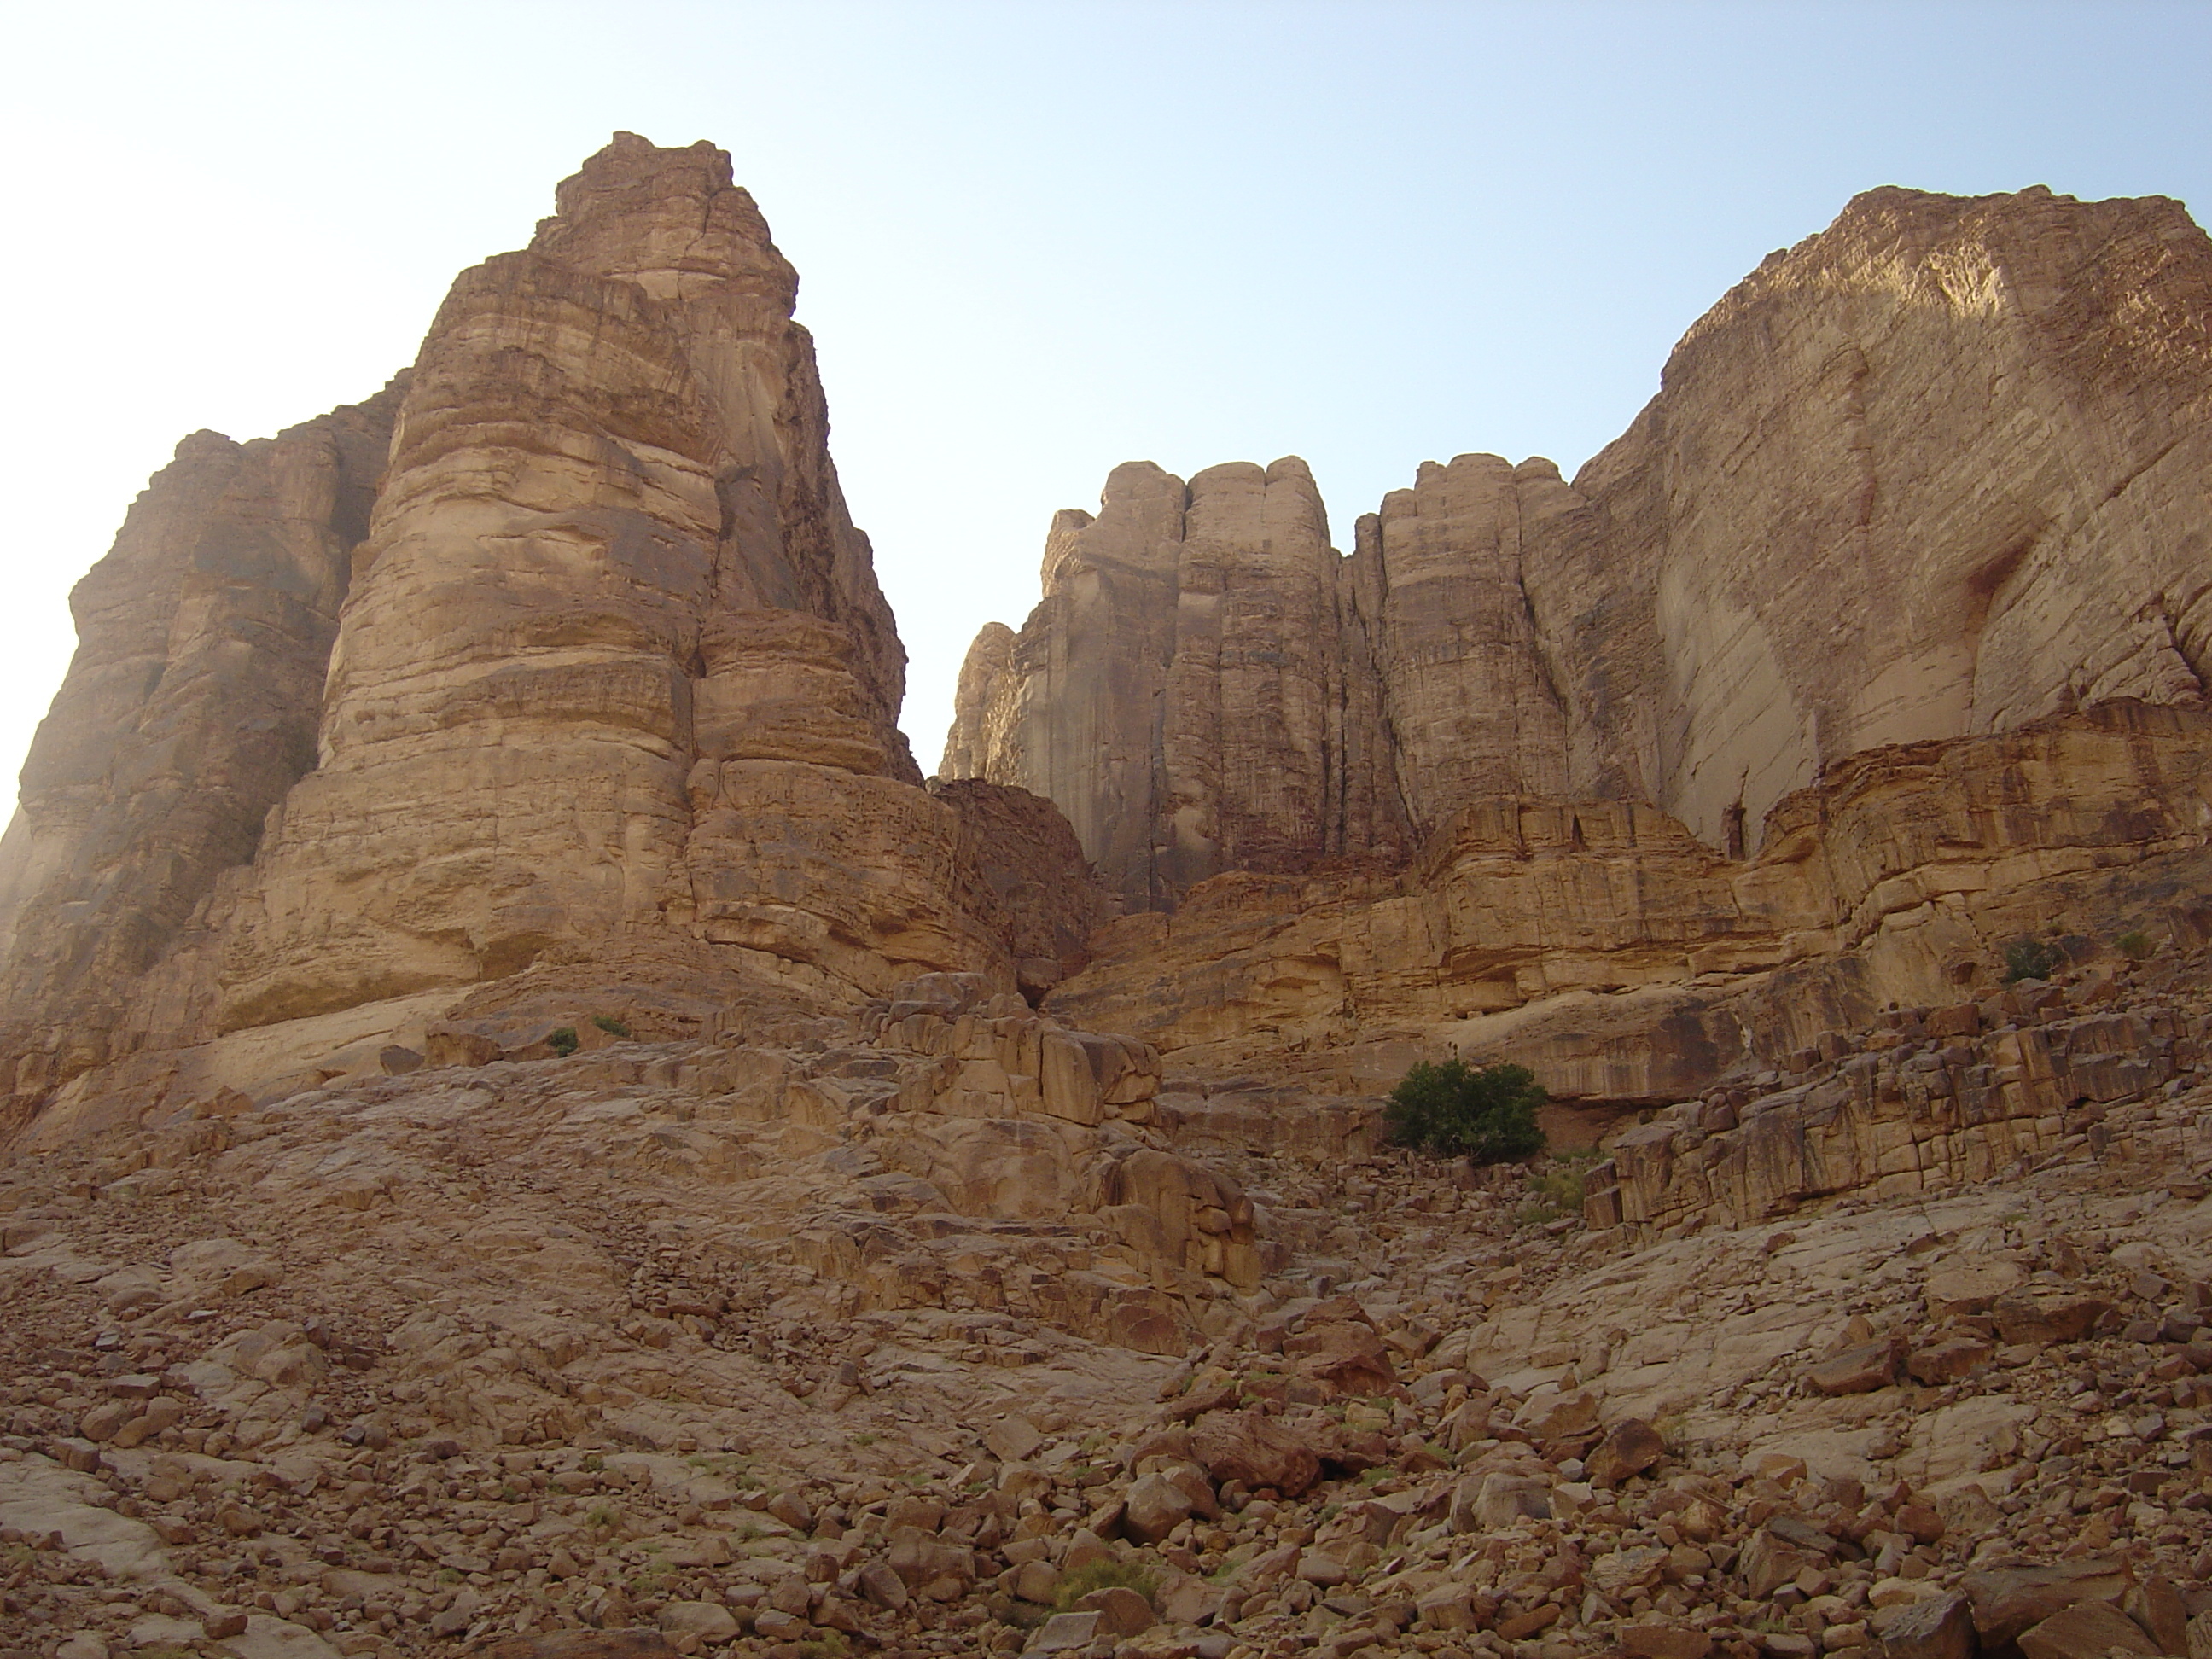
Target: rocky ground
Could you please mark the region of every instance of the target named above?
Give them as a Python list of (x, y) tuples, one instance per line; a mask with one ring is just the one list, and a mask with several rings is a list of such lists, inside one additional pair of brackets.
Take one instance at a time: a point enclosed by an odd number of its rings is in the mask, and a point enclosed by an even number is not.
[[(1904, 1659), (2201, 1652), (2212, 1532), (2212, 1088), (2179, 1076), (2027, 1166), (1935, 1194), (1837, 1194), (1753, 1226), (1588, 1231), (1570, 1203), (1579, 1163), (1476, 1174), (1404, 1158), (1227, 1150), (1206, 1146), (1218, 1207), (1248, 1204), (1264, 1278), (1249, 1291), (1116, 1241), (1110, 1204), (1052, 1225), (963, 1218), (854, 1136), (773, 1146), (708, 1135), (735, 1060), (708, 1045), (617, 1043), (585, 1054), (374, 1076), (204, 1114), (0, 1169), (0, 1652), (67, 1659), (560, 1653), (568, 1630), (608, 1654), (1076, 1653), (1151, 1659), (1423, 1652), (1799, 1659), (1879, 1648)], [(1187, 1343), (1161, 1353), (1156, 1322), (1106, 1341), (1068, 1311), (1139, 1294), (1168, 1298)], [(1176, 1111), (1082, 1127), (1102, 1158), (1173, 1140)], [(811, 1040), (813, 1069), (853, 1068), (833, 1034)], [(860, 1215), (876, 1215), (890, 1243), (852, 1244)]]

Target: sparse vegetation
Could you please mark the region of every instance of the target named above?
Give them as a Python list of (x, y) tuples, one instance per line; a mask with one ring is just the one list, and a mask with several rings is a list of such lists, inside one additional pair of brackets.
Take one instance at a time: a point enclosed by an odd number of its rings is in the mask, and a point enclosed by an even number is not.
[(2116, 941), (2117, 948), (2131, 961), (2142, 962), (2154, 955), (2157, 945), (2147, 933), (2140, 930), (2132, 930), (2119, 936)]
[(592, 1024), (602, 1031), (623, 1040), (630, 1040), (633, 1036), (632, 1030), (624, 1021), (617, 1017), (606, 1015), (593, 1016)]
[(553, 1030), (546, 1038), (547, 1046), (558, 1056), (565, 1057), (574, 1054), (580, 1046), (580, 1040), (578, 1033), (574, 1027), (564, 1026)]
[(2005, 945), (2002, 951), (2005, 966), (2003, 983), (2011, 984), (2025, 980), (2046, 980), (2059, 966), (2063, 957), (2057, 948), (2046, 942), (2024, 936)]
[(1529, 1187), (1540, 1200), (1549, 1203), (1558, 1212), (1580, 1213), (1584, 1199), (1585, 1177), (1589, 1168), (1602, 1156), (1595, 1148), (1555, 1153), (1549, 1161), (1550, 1167), (1530, 1178)]
[(1542, 1149), (1545, 1139), (1534, 1114), (1547, 1096), (1527, 1068), (1508, 1064), (1472, 1069), (1455, 1059), (1440, 1065), (1417, 1063), (1389, 1095), (1385, 1120), (1392, 1143), (1442, 1157), (1466, 1157), (1478, 1164), (1509, 1162), (1526, 1158)]
[(1070, 1611), (1082, 1597), (1096, 1590), (1115, 1587), (1131, 1588), (1152, 1603), (1158, 1587), (1154, 1576), (1131, 1564), (1116, 1560), (1091, 1561), (1066, 1576), (1058, 1586), (1054, 1604), (1056, 1611)]

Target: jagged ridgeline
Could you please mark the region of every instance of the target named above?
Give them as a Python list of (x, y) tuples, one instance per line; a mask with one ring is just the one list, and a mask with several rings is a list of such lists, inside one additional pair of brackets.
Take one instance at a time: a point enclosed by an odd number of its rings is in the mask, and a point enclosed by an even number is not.
[(1019, 630), (985, 627), (967, 658), (941, 770), (1032, 789), (1059, 804), (1127, 917), (1096, 938), (1091, 970), (1056, 995), (1069, 1014), (1227, 1065), (1237, 1046), (1355, 1054), (1378, 1029), (1422, 1033), (1534, 1067), (1557, 1095), (1657, 1102), (1705, 1087), (1730, 1066), (1760, 1069), (1890, 1005), (1952, 1002), (1994, 981), (2004, 943), (2025, 933), (2203, 935), (2207, 886), (2204, 676), (2212, 644), (2212, 244), (2174, 201), (2078, 202), (2041, 189), (1971, 200), (1889, 188), (1857, 197), (1832, 228), (1768, 258), (1688, 331), (1630, 429), (1566, 482), (1549, 461), (1462, 454), (1388, 496), (1340, 555), (1304, 464), (1222, 465), (1183, 481), (1146, 463), (1115, 469), (1096, 514), (1061, 513), (1047, 539), (1042, 599)]
[(923, 781), (896, 727), (904, 653), (837, 483), (793, 275), (720, 151), (620, 136), (565, 184), (530, 246), (462, 274), (411, 365), (380, 393), (263, 441), (188, 437), (74, 596), (82, 646), (29, 758), (0, 877), (0, 1658), (811, 1659), (847, 1653), (1214, 1659), (1434, 1653), (1512, 1659), (2074, 1659), (2212, 1653), (2212, 719), (2203, 703), (2212, 587), (2212, 246), (2174, 203), (1875, 192), (1749, 277), (1685, 337), (1650, 406), (1577, 477), (1479, 454), (1425, 468), (1338, 552), (1304, 465), (1116, 469), (1098, 512), (1054, 521), (1036, 611), (978, 638), (939, 778)]
[(1429, 463), (1338, 551), (1304, 464), (1115, 471), (1097, 514), (1061, 514), (1047, 542), (1043, 599), (1020, 631), (987, 627), (968, 660), (939, 781), (924, 784), (897, 728), (904, 652), (837, 485), (810, 337), (791, 319), (797, 279), (720, 150), (620, 137), (565, 184), (531, 245), (461, 275), (410, 367), (378, 395), (264, 441), (188, 438), (75, 596), (82, 644), (29, 759), (4, 860), (4, 1055), (19, 1123), (58, 1099), (159, 1104), (372, 1067), (382, 1049), (527, 1048), (611, 985), (648, 1036), (714, 1035), (746, 1006), (814, 1014), (860, 1007), (919, 974), (951, 972), (1188, 1060), (1361, 1096), (1389, 1084), (1413, 1044), (1528, 1064), (1561, 1101), (1658, 1103), (1780, 1062), (1893, 1003), (1940, 1004), (1984, 989), (2022, 934), (2199, 936), (2206, 924), (2207, 449), (2212, 247), (2177, 203), (1869, 192), (1827, 230), (1769, 258), (1687, 333), (1632, 428), (1569, 482), (1545, 460)]

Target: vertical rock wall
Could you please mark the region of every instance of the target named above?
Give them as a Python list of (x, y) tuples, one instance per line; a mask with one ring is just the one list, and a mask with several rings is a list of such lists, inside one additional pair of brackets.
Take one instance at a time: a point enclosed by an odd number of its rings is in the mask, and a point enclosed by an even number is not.
[(1556, 467), (1539, 459), (1514, 467), (1495, 456), (1471, 455), (1421, 467), (1414, 488), (1388, 495), (1378, 514), (1361, 520), (1355, 566), (1372, 562), (1376, 574), (1360, 616), (1382, 688), (1398, 787), (1418, 831), (1425, 836), (1471, 799), (1491, 796), (1563, 794), (1567, 785), (1565, 719), (1546, 659), (1537, 651), (1534, 622), (1523, 586), (1524, 499), (1561, 491)]
[[(896, 726), (904, 655), (832, 470), (810, 338), (790, 320), (797, 280), (719, 149), (666, 150), (624, 135), (566, 184), (530, 247), (463, 274), (425, 340), (331, 668), (318, 770), (292, 793), (225, 953), (220, 1024), (234, 1028), (520, 970), (546, 951), (674, 923), (842, 982), (866, 981), (884, 936), (901, 937), (927, 966), (974, 966), (984, 948), (943, 897), (955, 825), (924, 795)], [(872, 880), (835, 879), (859, 865)]]
[(2157, 199), (2081, 203), (2040, 190), (1969, 200), (1887, 188), (1856, 198), (1829, 230), (1771, 258), (1691, 329), (1668, 363), (1661, 392), (1623, 437), (1582, 470), (1552, 539), (1526, 556), (1527, 591), (1582, 750), (1717, 847), (1740, 818), (1755, 838), (1767, 808), (1843, 756), (1884, 744), (2004, 731), (2041, 715), (2116, 697), (2178, 702), (2201, 696), (2212, 558), (2212, 246), (2178, 203)]
[[(542, 961), (544, 980), (745, 985), (790, 1003), (849, 1006), (922, 971), (961, 970), (1038, 992), (1082, 963), (1081, 937), (1100, 902), (1054, 808), (1006, 791), (939, 799), (925, 791), (898, 726), (904, 653), (832, 468), (811, 337), (792, 320), (797, 278), (718, 149), (661, 149), (624, 133), (565, 183), (528, 249), (494, 258), (457, 279), (403, 386), (262, 443), (188, 439), (76, 597), (82, 647), (25, 771), (22, 811), (0, 848), (0, 904), (13, 1022), (0, 1036), (21, 1105), (104, 1060), (405, 996), (511, 981)], [(496, 988), (526, 1003), (535, 981)]]
[[(1661, 391), (1624, 434), (1566, 484), (1548, 462), (1474, 455), (1431, 465), (1362, 524), (1353, 556), (1257, 560), (1237, 570), (1246, 643), (1211, 671), (1206, 641), (1221, 578), (1207, 559), (1175, 562), (1176, 643), (1162, 644), (1168, 562), (1154, 561), (1142, 629), (1070, 592), (1073, 573), (1048, 557), (1045, 600), (1009, 647), (994, 633), (973, 656), (943, 769), (1036, 789), (1069, 807), (1087, 850), (1113, 867), (1155, 848), (1154, 905), (1220, 869), (1280, 869), (1291, 854), (1398, 854), (1476, 799), (1516, 795), (1652, 801), (1732, 858), (1757, 851), (1766, 811), (1838, 759), (1882, 745), (2007, 731), (2041, 716), (2123, 696), (2160, 703), (2200, 700), (2212, 624), (2212, 245), (2176, 202), (2081, 203), (2040, 190), (1970, 200), (1885, 188), (1856, 198), (1830, 229), (1770, 258), (1690, 330), (1667, 364)], [(1079, 781), (1135, 753), (1141, 697), (1102, 713), (1090, 683), (1054, 671), (1067, 658), (1154, 659), (1164, 648), (1180, 669), (1165, 713), (1243, 705), (1243, 665), (1271, 649), (1297, 660), (1297, 684), (1319, 690), (1330, 805), (1310, 811), (1294, 702), (1279, 737), (1201, 717), (1164, 730), (1154, 750), (1170, 799), (1090, 789)], [(1193, 803), (1237, 800), (1261, 767), (1282, 787), (1250, 795), (1273, 831), (1230, 836)], [(1333, 564), (1344, 627), (1316, 628), (1308, 592)], [(1200, 481), (1245, 479), (1256, 469), (1215, 468)], [(1121, 882), (1128, 902), (1146, 902), (1146, 883)]]
[(1325, 513), (1305, 464), (1289, 457), (1268, 466), (1228, 464), (1182, 481), (1147, 463), (1122, 466), (1109, 477), (1097, 516), (1064, 512), (1054, 520), (1043, 565), (1044, 599), (1018, 635), (994, 623), (980, 635), (964, 665), (942, 774), (1014, 784), (1060, 805), (1107, 884), (1127, 908), (1170, 908), (1188, 887), (1225, 868), (1290, 869), (1325, 854), (1399, 844), (1404, 828), (1395, 788), (1376, 776), (1374, 760), (1386, 752), (1379, 685), (1366, 659), (1358, 587), (1329, 544)]
[(316, 718), (324, 673), (349, 580), (349, 555), (363, 535), (398, 395), (396, 386), (360, 406), (346, 406), (270, 439), (240, 444), (210, 431), (189, 436), (132, 507), (113, 547), (70, 597), (81, 645), (22, 769), (21, 805), (0, 846), (0, 924), (5, 930), (6, 1046), (28, 1054), (21, 1081), (28, 1087), (102, 1059), (134, 982), (173, 940), (224, 870), (253, 856), (268, 812), (314, 763)]

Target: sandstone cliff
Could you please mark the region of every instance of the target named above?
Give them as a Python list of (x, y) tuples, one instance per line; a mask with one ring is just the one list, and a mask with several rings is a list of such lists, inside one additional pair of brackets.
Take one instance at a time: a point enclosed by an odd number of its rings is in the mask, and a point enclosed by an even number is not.
[(169, 948), (222, 871), (253, 856), (266, 814), (313, 766), (323, 673), (348, 588), (350, 552), (362, 540), (399, 393), (398, 382), (377, 398), (244, 446), (208, 431), (190, 436), (131, 509), (115, 545), (71, 595), (81, 645), (24, 765), (20, 807), (0, 846), (0, 934), (7, 950), (0, 996), (11, 1031), (52, 1034), (54, 1063), (66, 1072), (98, 1059), (137, 980)]
[[(2203, 240), (2163, 205), (1873, 197), (1745, 285), (1686, 342), (1652, 410), (1578, 480), (1479, 455), (1425, 469), (1337, 556), (1303, 465), (1116, 471), (1101, 514), (1056, 523), (1039, 612), (977, 644), (943, 779), (920, 787), (896, 730), (899, 647), (837, 493), (790, 274), (720, 152), (621, 137), (568, 183), (532, 247), (464, 274), (404, 385), (260, 444), (190, 438), (76, 596), (82, 641), (0, 853), (14, 1118), (0, 1151), (0, 1620), (55, 1659), (145, 1652), (638, 1659), (837, 1650), (1139, 1656), (1480, 1652), (1558, 1659), (2006, 1659), (2212, 1652), (2212, 716), (2196, 693)], [(1476, 1171), (1383, 1150), (1380, 1092), (1416, 1058), (1519, 1058), (1555, 1091), (1548, 1127), (1601, 1160)], [(2032, 935), (2045, 976), (1996, 985), (2000, 951)]]
[(1043, 600), (1017, 634), (993, 624), (970, 654), (942, 766), (1053, 797), (1132, 912), (1094, 939), (1091, 969), (1054, 994), (1064, 1016), (1157, 1041), (1194, 1071), (1253, 1066), (1355, 1088), (1368, 1047), (1396, 1064), (1442, 1045), (1525, 1060), (1565, 1097), (1662, 1101), (1798, 1048), (1816, 1031), (1989, 981), (2005, 939), (2054, 927), (2103, 942), (2145, 922), (2185, 943), (2212, 894), (2204, 845), (2203, 638), (2211, 617), (2212, 243), (2171, 201), (2081, 203), (2039, 191), (1969, 200), (1882, 189), (1856, 198), (1831, 228), (1772, 257), (1688, 331), (1636, 423), (1568, 483), (1549, 462), (1464, 454), (1389, 496), (1339, 556), (1303, 465), (1215, 468), (1183, 484), (1149, 466), (1117, 470), (1097, 520), (1063, 514), (1046, 553)]
[(31, 761), (0, 872), (12, 938), (5, 1044), (21, 1103), (112, 1057), (299, 1022), (307, 1047), (333, 1040), (313, 1020), (388, 1004), (387, 1035), (456, 1006), (515, 1006), (596, 981), (688, 986), (695, 1001), (754, 993), (811, 1007), (847, 1006), (921, 970), (963, 970), (1042, 989), (1077, 964), (1098, 901), (1054, 810), (989, 785), (931, 796), (897, 728), (904, 652), (837, 485), (811, 338), (792, 319), (797, 278), (717, 149), (661, 149), (624, 133), (565, 183), (529, 246), (459, 276), (406, 377), (377, 401), (243, 447), (208, 434), (188, 441), (77, 596), (82, 645)]
[[(2198, 699), (2209, 611), (2203, 483), (2212, 456), (2212, 245), (2175, 202), (2080, 203), (2041, 191), (1967, 200), (1885, 188), (1856, 198), (1831, 228), (1768, 260), (1688, 331), (1632, 428), (1566, 484), (1549, 463), (1464, 455), (1388, 497), (1346, 559), (1327, 551), (1322, 510), (1297, 462), (1269, 468), (1263, 498), (1298, 503), (1275, 524), (1252, 512), (1225, 533), (1243, 562), (1188, 555), (1198, 521), (1255, 469), (1217, 468), (1180, 488), (1154, 468), (1117, 471), (1098, 521), (1062, 515), (1044, 561), (1045, 598), (1015, 640), (979, 639), (941, 770), (1029, 787), (1059, 801), (1109, 872), (1151, 860), (1151, 880), (1115, 879), (1127, 902), (1169, 909), (1194, 881), (1224, 869), (1285, 869), (1286, 855), (1398, 852), (1475, 799), (1503, 794), (1651, 801), (1732, 856), (1754, 849), (1766, 811), (1834, 760), (1884, 744), (1986, 733), (2107, 698)], [(1246, 848), (1239, 777), (1281, 779), (1249, 804), (1276, 815), (1276, 837)]]
[(1112, 922), (1092, 939), (1093, 963), (1048, 1000), (1061, 1018), (1145, 1037), (1195, 1075), (1260, 1072), (1328, 1091), (1376, 1093), (1426, 1048), (1528, 1064), (1559, 1097), (1618, 1103), (1664, 1103), (1777, 1065), (1826, 1030), (1869, 1024), (1887, 1005), (1941, 1003), (1994, 985), (2008, 942), (2060, 933), (2093, 955), (2133, 931), (2191, 946), (2212, 935), (2212, 714), (2118, 702), (1995, 737), (1869, 750), (1778, 806), (1760, 857), (1743, 864), (1715, 854), (1656, 808), (1632, 803), (1504, 800), (1466, 808), (1404, 874), (1224, 875), (1200, 887), (1174, 915), (1138, 915)]
[(1054, 522), (1044, 561), (1045, 599), (1018, 636), (995, 623), (981, 634), (964, 666), (943, 774), (1016, 783), (1060, 805), (1109, 889), (1130, 908), (1170, 908), (1189, 886), (1225, 868), (1292, 869), (1322, 854), (1400, 848), (1406, 835), (1397, 790), (1376, 769), (1386, 747), (1351, 583), (1328, 543), (1325, 514), (1308, 469), (1293, 457), (1271, 465), (1224, 465), (1184, 482), (1147, 464), (1121, 467), (1109, 478), (1098, 515), (1064, 512)]

